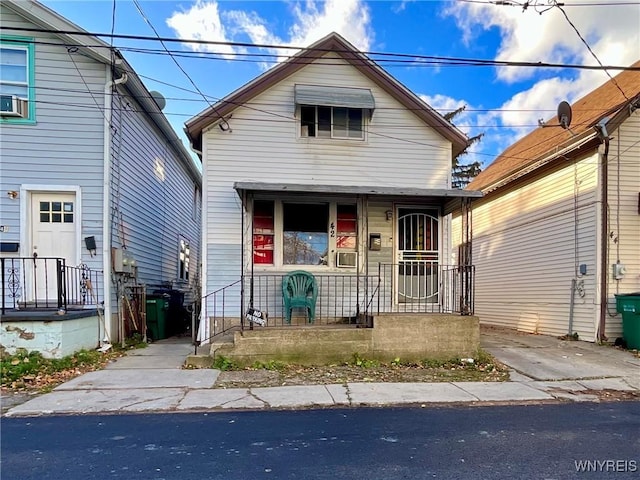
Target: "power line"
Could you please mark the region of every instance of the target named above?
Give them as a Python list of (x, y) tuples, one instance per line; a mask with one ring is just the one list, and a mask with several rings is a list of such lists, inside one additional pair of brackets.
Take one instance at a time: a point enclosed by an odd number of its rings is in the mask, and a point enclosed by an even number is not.
[(144, 20), (149, 26), (153, 31), (158, 38), (162, 46), (166, 50), (170, 57), (176, 65), (186, 77), (191, 84), (202, 97), (219, 117), (226, 126), (226, 130), (230, 128), (228, 121), (220, 115), (215, 105), (210, 102), (209, 101), (206, 96), (199, 88), (194, 81), (167, 48), (164, 42), (161, 38), (159, 34), (153, 25), (147, 17), (139, 4), (138, 0), (133, 0), (134, 3), (140, 14)]
[[(632, 70), (640, 71), (640, 67), (618, 66), (604, 66), (584, 65), (541, 62), (528, 62), (451, 57), (434, 56), (400, 53), (393, 53), (369, 51), (359, 52), (369, 57), (374, 61), (378, 61), (375, 57), (394, 58), (392, 57), (437, 61), (449, 64), (458, 64), (468, 66), (503, 66), (541, 68), (560, 68), (584, 70), (617, 70), (621, 71)], [(282, 45), (261, 44), (246, 42), (230, 42), (164, 37), (158, 36), (154, 37), (138, 35), (101, 33), (78, 31), (63, 31), (59, 30), (27, 27), (12, 27), (11, 30), (18, 31), (40, 33), (48, 33), (113, 38), (132, 40), (172, 42), (204, 45), (227, 46), (270, 49), (285, 49), (297, 51), (316, 52), (353, 53), (352, 50), (343, 50), (301, 47)], [(80, 46), (89, 47), (89, 45), (75, 45)]]
[(602, 68), (606, 74), (612, 82), (621, 93), (625, 99), (625, 100), (629, 101), (630, 100), (615, 79), (611, 75), (603, 65), (600, 60), (583, 37), (577, 28), (569, 18), (567, 14), (560, 4), (555, 0), (553, 0), (554, 6), (558, 8), (562, 13), (569, 24), (570, 25), (591, 54)]

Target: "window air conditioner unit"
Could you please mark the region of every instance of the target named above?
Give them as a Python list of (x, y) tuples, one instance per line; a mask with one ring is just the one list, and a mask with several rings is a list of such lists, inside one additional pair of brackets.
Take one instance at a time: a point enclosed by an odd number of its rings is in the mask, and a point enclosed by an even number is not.
[(15, 95), (0, 95), (0, 113), (2, 116), (23, 117), (23, 101)]
[(338, 252), (336, 260), (336, 266), (342, 268), (353, 268), (357, 266), (357, 252)]

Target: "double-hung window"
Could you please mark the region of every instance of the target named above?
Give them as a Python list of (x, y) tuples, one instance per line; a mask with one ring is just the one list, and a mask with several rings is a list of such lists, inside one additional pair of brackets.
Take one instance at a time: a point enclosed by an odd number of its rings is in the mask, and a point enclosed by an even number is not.
[(178, 268), (178, 280), (185, 281), (189, 281), (190, 257), (190, 245), (188, 240), (184, 236), (179, 236), (179, 245)]
[(27, 123), (35, 120), (34, 71), (34, 58), (33, 43), (26, 37), (0, 37), (0, 121), (4, 123)]
[(301, 117), (301, 137), (307, 137), (330, 138), (340, 138), (363, 139), (363, 110), (358, 108), (317, 106), (311, 105), (303, 105), (300, 107)]
[(358, 231), (357, 208), (355, 203), (325, 202), (308, 202), (280, 200), (255, 200), (253, 204), (253, 261), (255, 265), (287, 266), (356, 267), (352, 259), (346, 265), (344, 258), (356, 258), (358, 247)]
[(321, 85), (309, 85), (295, 84), (294, 89), (294, 100), (299, 113), (300, 124), (299, 137), (308, 138), (317, 138), (363, 140), (365, 128), (365, 117), (371, 119), (375, 106), (375, 101), (371, 90), (364, 88), (356, 88)]

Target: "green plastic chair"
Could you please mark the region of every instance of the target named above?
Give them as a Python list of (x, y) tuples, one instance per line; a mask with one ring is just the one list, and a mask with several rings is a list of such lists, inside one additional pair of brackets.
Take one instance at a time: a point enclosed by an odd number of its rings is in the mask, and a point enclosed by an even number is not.
[(292, 308), (305, 308), (308, 314), (308, 323), (314, 323), (316, 302), (318, 293), (318, 287), (315, 277), (309, 272), (299, 270), (288, 273), (283, 279), (282, 287), (286, 322), (290, 325), (292, 312)]

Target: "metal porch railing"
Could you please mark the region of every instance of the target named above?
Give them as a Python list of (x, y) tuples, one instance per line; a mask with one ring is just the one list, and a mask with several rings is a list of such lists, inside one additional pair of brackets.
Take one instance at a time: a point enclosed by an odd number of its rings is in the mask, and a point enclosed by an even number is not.
[(94, 271), (83, 265), (78, 267), (67, 266), (64, 259), (55, 257), (5, 257), (0, 259), (1, 290), (2, 306), (1, 310), (3, 315), (9, 310), (34, 310), (51, 309), (66, 310), (70, 306), (77, 306), (81, 307), (100, 304), (100, 293), (99, 286), (102, 276), (102, 272)]
[[(329, 273), (314, 273), (318, 287), (314, 325), (346, 325), (371, 326), (371, 316), (387, 313), (442, 313), (468, 315), (474, 314), (475, 276), (475, 266), (439, 265), (436, 261), (412, 260), (393, 264), (378, 264), (375, 273), (369, 275)], [(265, 326), (308, 325), (307, 312), (303, 309), (296, 309), (290, 323), (285, 321), (282, 282), (286, 274), (259, 274), (248, 276), (202, 297), (202, 314), (204, 319), (209, 319), (210, 328), (206, 339), (193, 343), (206, 343), (213, 338), (234, 329), (253, 328), (254, 323), (245, 319), (248, 309), (255, 309), (267, 315)]]

